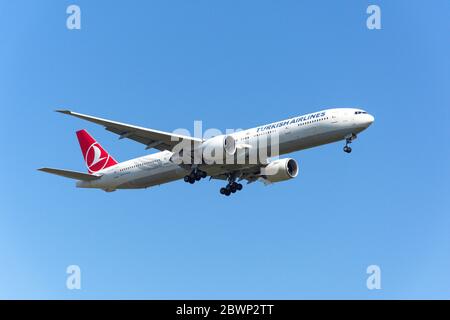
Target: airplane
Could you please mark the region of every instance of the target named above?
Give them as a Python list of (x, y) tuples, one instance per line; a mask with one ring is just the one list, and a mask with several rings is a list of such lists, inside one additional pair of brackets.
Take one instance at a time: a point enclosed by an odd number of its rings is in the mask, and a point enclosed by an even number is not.
[[(66, 110), (56, 110), (57, 112), (75, 117), (103, 126), (107, 130), (119, 135), (119, 139), (130, 139), (146, 145), (146, 149), (157, 149), (159, 152), (119, 163), (84, 129), (76, 132), (88, 173), (50, 168), (42, 168), (37, 170), (76, 180), (77, 188), (93, 188), (111, 192), (121, 189), (141, 189), (163, 184), (181, 179), (190, 184), (205, 178), (225, 180), (229, 183), (220, 189), (220, 194), (227, 196), (242, 190), (243, 186), (240, 182), (246, 180), (248, 184), (259, 180), (266, 184), (270, 184), (293, 179), (298, 175), (299, 166), (296, 160), (287, 158), (273, 160), (272, 157), (339, 141), (345, 141), (344, 152), (351, 153), (352, 149), (349, 145), (357, 138), (358, 134), (368, 128), (374, 121), (374, 116), (361, 109), (355, 108), (334, 108), (316, 112), (225, 135), (218, 135), (205, 139), (165, 132), (118, 122)], [(188, 159), (192, 159), (194, 152), (200, 150), (200, 154), (210, 147), (223, 152), (222, 156), (218, 153), (219, 158), (229, 157), (235, 160), (230, 163), (210, 162), (201, 159), (197, 161), (180, 161), (184, 151), (176, 150), (181, 140), (195, 146), (184, 154)], [(250, 153), (259, 148), (266, 150), (266, 156), (257, 157), (256, 161), (249, 161)], [(276, 153), (270, 150), (276, 143)], [(244, 161), (237, 161), (239, 153)]]

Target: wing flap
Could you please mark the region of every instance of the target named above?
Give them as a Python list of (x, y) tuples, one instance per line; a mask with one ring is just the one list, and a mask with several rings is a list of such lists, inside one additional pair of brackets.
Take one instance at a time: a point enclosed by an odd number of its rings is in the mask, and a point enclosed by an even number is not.
[(93, 175), (75, 171), (66, 170), (51, 168), (41, 168), (37, 170), (44, 172), (60, 176), (67, 178), (84, 181), (91, 181), (99, 179), (102, 176)]

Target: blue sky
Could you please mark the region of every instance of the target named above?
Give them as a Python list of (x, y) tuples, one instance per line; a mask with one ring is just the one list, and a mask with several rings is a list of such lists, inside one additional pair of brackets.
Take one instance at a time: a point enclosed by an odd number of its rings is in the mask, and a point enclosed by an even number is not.
[[(71, 32), (66, 27), (68, 1), (0, 1), (0, 86), (2, 173), (0, 212), (0, 298), (56, 298), (60, 299), (121, 298), (326, 298), (450, 298), (450, 222), (449, 171), (450, 41), (450, 2), (446, 1), (195, 1), (80, 1), (83, 29)], [(107, 192), (75, 189), (72, 181), (35, 171), (38, 167), (49, 166), (78, 170), (85, 170), (74, 131), (85, 128), (119, 161), (146, 154), (142, 145), (121, 139), (95, 125), (54, 113), (53, 109), (64, 108), (167, 131), (182, 128), (193, 130), (193, 120), (202, 120), (205, 128), (247, 128), (328, 107), (362, 107), (374, 115), (377, 121), (354, 142), (351, 156), (342, 152), (342, 142), (292, 154), (301, 164), (297, 179), (267, 187), (255, 183), (229, 199), (217, 193), (223, 182), (205, 181), (191, 186), (181, 181), (146, 190)], [(366, 28), (366, 7), (374, 2), (382, 9), (382, 30), (371, 31)], [(82, 271), (82, 290), (66, 290), (66, 266), (78, 264)], [(366, 289), (366, 266), (378, 264), (382, 271), (382, 290)]]

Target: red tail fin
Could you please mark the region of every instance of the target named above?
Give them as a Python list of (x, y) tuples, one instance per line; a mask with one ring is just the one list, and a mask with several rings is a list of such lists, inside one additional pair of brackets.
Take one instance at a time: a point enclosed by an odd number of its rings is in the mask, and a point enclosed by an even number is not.
[(85, 130), (81, 130), (76, 132), (77, 136), (83, 156), (86, 165), (90, 174), (95, 173), (101, 170), (112, 166), (117, 164), (118, 162), (104, 150), (100, 144)]

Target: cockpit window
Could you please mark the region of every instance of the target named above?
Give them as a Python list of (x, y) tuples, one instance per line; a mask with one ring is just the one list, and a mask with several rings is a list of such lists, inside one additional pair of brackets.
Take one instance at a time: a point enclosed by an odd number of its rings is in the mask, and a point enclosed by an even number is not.
[(356, 111), (355, 114), (367, 114), (367, 112), (363, 111)]

